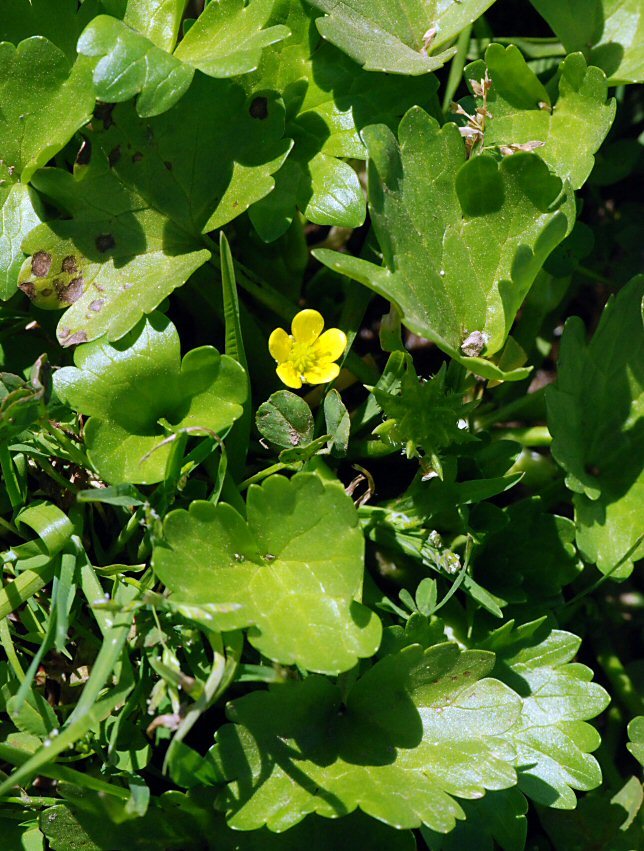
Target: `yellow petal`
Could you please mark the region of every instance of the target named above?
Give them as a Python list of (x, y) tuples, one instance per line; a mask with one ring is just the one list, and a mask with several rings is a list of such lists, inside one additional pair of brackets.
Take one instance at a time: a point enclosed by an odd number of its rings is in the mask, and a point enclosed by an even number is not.
[(294, 389), (298, 389), (302, 387), (302, 382), (293, 364), (289, 363), (284, 363), (277, 366), (277, 374), (281, 381), (287, 386)]
[(288, 360), (291, 352), (293, 343), (291, 337), (287, 334), (285, 330), (281, 328), (277, 328), (271, 334), (269, 338), (268, 345), (270, 354), (278, 363), (282, 363)]
[(340, 367), (335, 363), (323, 362), (304, 371), (303, 375), (305, 380), (308, 384), (322, 384), (331, 381), (337, 377), (340, 371)]
[(313, 351), (317, 359), (321, 361), (334, 361), (341, 357), (347, 345), (347, 339), (345, 333), (338, 329), (332, 328), (323, 333), (315, 343), (313, 347)]
[(324, 320), (322, 316), (318, 311), (310, 309), (301, 310), (293, 319), (291, 328), (293, 337), (297, 343), (306, 344), (313, 343), (320, 335), (324, 327)]

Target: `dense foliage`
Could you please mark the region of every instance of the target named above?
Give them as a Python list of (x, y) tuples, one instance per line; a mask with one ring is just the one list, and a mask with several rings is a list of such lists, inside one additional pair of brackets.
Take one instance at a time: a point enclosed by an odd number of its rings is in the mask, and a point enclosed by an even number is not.
[(0, 550), (0, 845), (4, 851), (289, 851), (634, 850), (641, 847), (644, 665), (638, 657), (644, 597), (636, 563), (644, 557), (644, 359), (641, 200), (634, 188), (643, 171), (638, 123), (644, 116), (644, 23), (638, 0), (187, 0), (5, 0), (0, 15)]

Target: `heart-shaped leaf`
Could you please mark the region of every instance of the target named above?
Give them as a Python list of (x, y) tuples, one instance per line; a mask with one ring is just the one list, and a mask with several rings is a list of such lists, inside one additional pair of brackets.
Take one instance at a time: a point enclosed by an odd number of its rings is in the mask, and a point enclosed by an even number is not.
[(155, 547), (153, 562), (155, 573), (173, 593), (174, 600), (197, 604), (201, 602), (236, 604), (237, 610), (217, 618), (219, 628), (227, 630), (250, 626), (249, 640), (264, 656), (284, 664), (297, 664), (309, 670), (335, 674), (353, 667), (359, 659), (373, 654), (380, 643), (381, 629), (379, 619), (361, 603), (364, 543), (355, 507), (338, 482), (323, 482), (314, 474), (299, 474), (290, 479), (274, 475), (261, 486), (250, 486), (246, 521), (229, 505), (193, 502), (189, 511), (181, 510), (169, 514), (164, 525), (165, 546)]
[(185, 428), (192, 434), (223, 433), (241, 416), (247, 391), (245, 372), (236, 361), (208, 346), (192, 350), (181, 361), (179, 337), (175, 328), (162, 314), (154, 314), (117, 343), (111, 344), (102, 339), (77, 348), (75, 355), (76, 367), (65, 367), (55, 374), (55, 387), (58, 395), (76, 410), (91, 417), (85, 428), (85, 440), (90, 458), (101, 476), (111, 484), (132, 483), (149, 484), (163, 480), (171, 445), (167, 438)]

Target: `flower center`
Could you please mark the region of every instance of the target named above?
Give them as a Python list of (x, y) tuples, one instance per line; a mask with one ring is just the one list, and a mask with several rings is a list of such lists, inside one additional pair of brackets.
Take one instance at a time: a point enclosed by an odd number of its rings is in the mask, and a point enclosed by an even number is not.
[(291, 354), (290, 359), (297, 372), (301, 375), (311, 368), (312, 366), (316, 365), (318, 359), (312, 347), (311, 343), (302, 343), (294, 342)]

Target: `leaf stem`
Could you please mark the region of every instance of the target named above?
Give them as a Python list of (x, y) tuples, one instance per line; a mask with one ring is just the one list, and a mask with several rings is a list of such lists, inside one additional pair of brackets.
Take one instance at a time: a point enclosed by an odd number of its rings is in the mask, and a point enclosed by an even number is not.
[(446, 85), (442, 108), (444, 113), (448, 112), (451, 103), (463, 77), (463, 73), (470, 45), (470, 40), (472, 28), (472, 24), (468, 24), (461, 32), (458, 38), (457, 45), (457, 51), (452, 60), (448, 79)]

